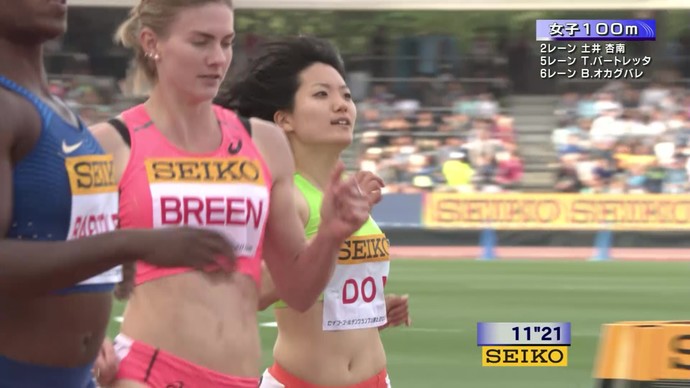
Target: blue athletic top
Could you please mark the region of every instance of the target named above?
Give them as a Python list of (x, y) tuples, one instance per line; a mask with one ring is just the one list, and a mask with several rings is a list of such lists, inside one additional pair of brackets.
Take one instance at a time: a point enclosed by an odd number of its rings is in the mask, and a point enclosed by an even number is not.
[[(9, 79), (0, 75), (0, 86), (27, 99), (39, 112), (41, 120), (41, 130), (39, 138), (33, 149), (13, 167), (13, 200), (12, 221), (6, 237), (13, 239), (48, 241), (64, 241), (115, 230), (118, 208), (117, 185), (114, 180), (112, 155), (107, 154), (82, 122), (76, 127), (65, 120), (38, 97)], [(84, 292), (100, 292), (112, 290), (115, 283), (121, 281), (121, 267), (118, 266), (57, 293)]]

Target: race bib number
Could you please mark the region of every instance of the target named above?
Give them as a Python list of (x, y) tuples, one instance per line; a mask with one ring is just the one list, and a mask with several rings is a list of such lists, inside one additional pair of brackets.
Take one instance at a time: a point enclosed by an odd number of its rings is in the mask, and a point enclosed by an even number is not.
[(340, 257), (332, 278), (324, 292), (323, 311), (323, 330), (328, 331), (361, 329), (378, 327), (387, 323), (384, 290), (389, 270), (388, 240), (382, 235), (355, 237), (347, 241), (341, 249)]
[[(113, 162), (112, 155), (85, 155), (65, 158), (65, 165), (69, 180), (72, 196), (70, 224), (67, 241), (113, 231), (116, 229), (119, 200), (117, 188), (113, 175)], [(117, 266), (78, 284), (87, 285), (117, 283), (122, 280), (122, 273), (121, 266)]]
[(146, 161), (146, 165), (152, 198), (153, 224), (154, 228), (186, 225), (213, 229), (226, 236), (233, 245), (238, 256), (247, 257), (254, 257), (259, 247), (264, 226), (268, 216), (269, 206), (268, 200), (269, 194), (258, 162), (244, 158), (226, 158), (222, 159), (152, 159)]

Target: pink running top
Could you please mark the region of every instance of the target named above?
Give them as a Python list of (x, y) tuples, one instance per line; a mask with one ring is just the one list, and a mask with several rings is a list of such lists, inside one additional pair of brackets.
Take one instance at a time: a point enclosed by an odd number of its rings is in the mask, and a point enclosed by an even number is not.
[[(124, 112), (122, 118), (129, 130), (131, 141), (131, 155), (119, 185), (120, 192), (119, 221), (120, 228), (159, 228), (184, 225), (214, 229), (224, 234), (234, 245), (237, 258), (236, 271), (249, 275), (260, 287), (260, 264), (266, 221), (268, 217), (271, 182), (270, 172), (243, 124), (234, 113), (215, 105), (214, 111), (222, 130), (222, 143), (216, 150), (208, 153), (191, 153), (180, 149), (167, 140), (155, 126), (143, 105), (138, 105)], [(193, 270), (192, 268), (160, 268), (141, 261), (136, 264), (136, 284)], [(207, 271), (217, 270), (221, 266), (215, 265)]]

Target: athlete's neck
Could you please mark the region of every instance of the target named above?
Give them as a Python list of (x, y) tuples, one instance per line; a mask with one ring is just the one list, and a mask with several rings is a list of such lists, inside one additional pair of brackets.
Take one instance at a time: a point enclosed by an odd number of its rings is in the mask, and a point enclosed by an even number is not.
[(342, 147), (330, 147), (322, 145), (307, 145), (292, 141), (291, 145), (294, 156), (296, 171), (322, 191), (327, 187), (333, 170), (340, 159)]
[(49, 95), (49, 90), (46, 72), (43, 63), (43, 45), (34, 45), (18, 44), (0, 36), (0, 58), (4, 58), (0, 63), (0, 75), (4, 76), (36, 94), (47, 96)]
[(211, 101), (201, 103), (189, 101), (179, 97), (176, 93), (165, 90), (158, 84), (152, 88), (148, 101), (145, 104), (148, 113), (154, 121), (157, 128), (167, 136), (171, 137), (173, 141), (181, 145), (193, 145), (199, 142), (198, 139), (220, 138), (219, 127), (213, 109)]

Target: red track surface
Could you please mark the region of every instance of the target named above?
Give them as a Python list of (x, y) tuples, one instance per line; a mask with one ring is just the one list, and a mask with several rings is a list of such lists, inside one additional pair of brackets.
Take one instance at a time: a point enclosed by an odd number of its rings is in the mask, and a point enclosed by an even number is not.
[[(596, 254), (595, 248), (567, 247), (496, 247), (495, 254), (498, 259), (565, 260), (589, 260)], [(425, 258), (430, 259), (475, 259), (481, 256), (483, 250), (479, 247), (446, 247), (392, 246), (390, 250), (391, 258), (396, 259)], [(690, 249), (642, 248), (612, 248), (610, 252), (610, 258), (614, 260), (657, 261), (690, 261)]]

